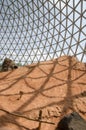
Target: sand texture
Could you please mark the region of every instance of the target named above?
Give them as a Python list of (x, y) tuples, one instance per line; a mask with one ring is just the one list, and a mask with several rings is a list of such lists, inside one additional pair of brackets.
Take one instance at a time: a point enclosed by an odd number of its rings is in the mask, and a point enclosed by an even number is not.
[(50, 124), (46, 123), (41, 123), (41, 127), (40, 130), (55, 130), (56, 127), (58, 122), (65, 114), (70, 113), (74, 111), (78, 112), (85, 120), (86, 118), (86, 64), (84, 63), (79, 62), (76, 58), (69, 56), (62, 56), (62, 57), (49, 61), (37, 63), (38, 64), (33, 64), (21, 67), (15, 70), (11, 71), (4, 72), (0, 72), (0, 130), (35, 130), (39, 126), (39, 122), (35, 121), (33, 121), (20, 117), (16, 116), (18, 115), (26, 117), (31, 119), (38, 120), (39, 118), (39, 113), (41, 109), (42, 111), (42, 115), (41, 120), (43, 121), (55, 123), (55, 125)]

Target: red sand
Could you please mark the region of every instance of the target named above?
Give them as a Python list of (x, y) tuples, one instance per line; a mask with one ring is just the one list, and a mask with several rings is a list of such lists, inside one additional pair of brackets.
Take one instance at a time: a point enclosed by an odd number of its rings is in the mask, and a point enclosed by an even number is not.
[(43, 123), (41, 125), (41, 129), (39, 130), (55, 130), (55, 128), (58, 122), (64, 115), (73, 111), (79, 112), (80, 115), (85, 119), (86, 119), (86, 64), (82, 63), (78, 61), (73, 57), (67, 56), (63, 56), (59, 58), (51, 61), (43, 62), (22, 67), (19, 68), (15, 70), (6, 72), (1, 72), (0, 75), (0, 130), (11, 130), (36, 130), (39, 124), (38, 122), (32, 121), (26, 119), (11, 115), (5, 112), (1, 111), (3, 109), (7, 111), (34, 119), (38, 119), (39, 115), (39, 111), (42, 110), (42, 119), (43, 121), (52, 122), (56, 124), (54, 125)]

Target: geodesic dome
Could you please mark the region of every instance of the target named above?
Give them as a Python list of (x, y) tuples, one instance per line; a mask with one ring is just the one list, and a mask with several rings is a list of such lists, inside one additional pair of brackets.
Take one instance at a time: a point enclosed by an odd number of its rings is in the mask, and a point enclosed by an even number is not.
[(86, 51), (86, 10), (85, 12), (86, 6), (86, 1), (84, 0), (0, 0), (0, 57), (1, 61), (6, 57), (8, 57), (14, 60), (18, 63), (20, 62), (23, 64), (28, 64), (30, 63), (43, 61), (53, 59), (63, 55), (72, 55), (77, 57), (80, 61), (85, 62), (86, 60), (86, 55), (85, 57)]

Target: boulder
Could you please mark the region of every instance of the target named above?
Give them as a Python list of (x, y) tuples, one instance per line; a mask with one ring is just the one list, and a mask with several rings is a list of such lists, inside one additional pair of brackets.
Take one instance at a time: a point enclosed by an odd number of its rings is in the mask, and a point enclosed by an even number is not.
[(86, 130), (86, 121), (76, 112), (74, 112), (62, 118), (58, 124), (57, 128), (55, 129), (58, 130)]
[(10, 58), (5, 58), (3, 62), (1, 71), (5, 71), (17, 69), (18, 67), (13, 60), (9, 59)]

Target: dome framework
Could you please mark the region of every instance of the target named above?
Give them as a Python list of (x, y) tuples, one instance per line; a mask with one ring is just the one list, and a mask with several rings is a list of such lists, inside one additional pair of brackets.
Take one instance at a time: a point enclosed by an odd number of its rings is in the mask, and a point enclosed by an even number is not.
[(85, 9), (86, 1), (84, 0), (36, 0), (1, 0), (0, 3), (0, 57), (1, 63), (5, 57), (8, 57), (14, 60), (18, 63), (24, 64), (28, 64), (52, 59), (57, 58), (63, 55), (72, 55), (77, 57), (80, 61), (85, 62), (86, 62), (86, 11)]

